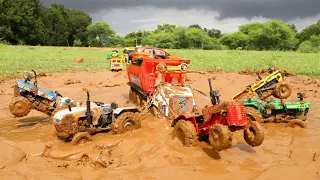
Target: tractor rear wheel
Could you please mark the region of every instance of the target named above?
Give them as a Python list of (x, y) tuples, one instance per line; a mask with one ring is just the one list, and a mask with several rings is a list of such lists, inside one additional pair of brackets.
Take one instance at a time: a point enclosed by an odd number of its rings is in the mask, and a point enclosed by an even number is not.
[(141, 128), (141, 122), (139, 118), (135, 113), (131, 112), (124, 112), (118, 116), (114, 125), (113, 132), (115, 134), (120, 134), (135, 130)]
[(248, 144), (253, 147), (261, 145), (264, 139), (264, 130), (261, 124), (257, 122), (252, 121), (250, 124), (250, 128), (244, 130), (244, 138), (247, 143)]
[(209, 141), (214, 150), (219, 151), (227, 149), (232, 146), (232, 134), (229, 128), (228, 127), (221, 124), (215, 124), (210, 128), (209, 133)]
[(273, 90), (273, 95), (277, 98), (284, 99), (288, 98), (291, 94), (292, 92), (292, 88), (289, 84), (285, 83), (278, 83), (275, 87), (274, 92)]
[(294, 120), (290, 120), (287, 125), (287, 127), (296, 128), (307, 128), (307, 126), (305, 122), (299, 119), (292, 119)]
[(174, 129), (172, 134), (173, 136), (173, 138), (178, 138), (184, 146), (189, 147), (196, 146), (197, 144), (197, 140), (198, 138), (196, 130), (193, 123), (191, 121), (185, 120), (180, 120), (175, 124)]
[(252, 107), (245, 107), (246, 114), (247, 120), (249, 123), (253, 121), (255, 121), (261, 124), (265, 123), (264, 122), (264, 120), (260, 112), (256, 109)]
[(74, 135), (71, 142), (73, 146), (75, 146), (79, 144), (85, 143), (91, 141), (92, 141), (91, 137), (88, 132), (79, 132), (75, 134), (75, 137)]
[(12, 114), (17, 117), (23, 117), (27, 115), (28, 115), (31, 110), (32, 106), (30, 101), (26, 98), (21, 96), (15, 96), (17, 97), (13, 97), (12, 100), (9, 105), (9, 108)]

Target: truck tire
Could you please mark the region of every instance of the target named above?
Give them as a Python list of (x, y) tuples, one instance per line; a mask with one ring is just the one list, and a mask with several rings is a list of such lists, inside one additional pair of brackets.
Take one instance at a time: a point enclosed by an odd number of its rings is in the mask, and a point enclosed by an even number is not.
[(141, 128), (141, 123), (140, 119), (136, 116), (135, 117), (135, 113), (131, 112), (125, 112), (121, 114), (117, 117), (117, 118), (115, 122), (113, 130), (113, 134), (122, 134), (131, 131)]
[(255, 121), (261, 124), (265, 123), (264, 122), (264, 120), (260, 112), (256, 109), (252, 107), (245, 107), (246, 114), (247, 120), (249, 123), (253, 121)]
[(287, 125), (287, 127), (296, 128), (307, 128), (307, 126), (305, 122), (299, 119), (292, 119), (294, 120), (290, 120)]
[(76, 136), (73, 136), (71, 143), (73, 146), (77, 146), (76, 145), (90, 141), (92, 141), (91, 137), (88, 132), (79, 132), (74, 135)]
[(253, 147), (255, 147), (261, 145), (264, 140), (264, 130), (261, 124), (253, 121), (253, 122), (250, 123), (250, 128), (244, 130), (244, 138), (247, 143), (248, 144)]
[(173, 138), (178, 138), (184, 146), (189, 147), (196, 146), (198, 138), (196, 130), (193, 123), (191, 121), (185, 120), (180, 120), (175, 124), (174, 129), (172, 134), (173, 136)]
[(273, 92), (273, 96), (276, 96), (274, 97), (282, 99), (286, 99), (291, 95), (292, 91), (292, 87), (289, 84), (285, 83), (278, 83), (275, 87)]
[(9, 108), (12, 114), (17, 117), (23, 117), (28, 115), (31, 110), (32, 106), (30, 101), (26, 98), (22, 96), (15, 96), (17, 97), (13, 97), (9, 105)]
[(232, 144), (232, 134), (229, 128), (228, 127), (221, 124), (214, 124), (214, 125), (210, 127), (209, 134), (209, 141), (214, 150), (219, 151), (221, 151), (230, 148)]

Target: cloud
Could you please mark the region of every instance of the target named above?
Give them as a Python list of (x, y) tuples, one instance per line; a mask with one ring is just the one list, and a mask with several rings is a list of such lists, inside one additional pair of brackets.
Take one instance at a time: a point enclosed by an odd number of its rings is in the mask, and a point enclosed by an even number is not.
[(277, 19), (290, 20), (298, 17), (303, 18), (319, 15), (320, 0), (43, 0), (47, 5), (53, 2), (67, 5), (65, 7), (80, 9), (92, 14), (103, 9), (129, 9), (137, 7), (154, 6), (152, 7), (160, 8), (164, 10), (168, 8), (175, 8), (181, 10), (186, 10), (194, 8), (203, 9), (211, 11), (219, 12), (221, 18), (240, 17), (251, 18), (257, 16), (268, 18)]
[(320, 0), (44, 0), (45, 5), (49, 5), (53, 2), (63, 4), (69, 8), (85, 10), (93, 19), (93, 21), (104, 21), (110, 23), (117, 33), (121, 35), (138, 30), (148, 30), (155, 29), (159, 23), (171, 23), (183, 26), (187, 26), (193, 24), (198, 24), (203, 27), (220, 29), (223, 33), (227, 33), (237, 31), (240, 25), (252, 22), (265, 22), (274, 19), (280, 19), (296, 25), (298, 31), (320, 19)]

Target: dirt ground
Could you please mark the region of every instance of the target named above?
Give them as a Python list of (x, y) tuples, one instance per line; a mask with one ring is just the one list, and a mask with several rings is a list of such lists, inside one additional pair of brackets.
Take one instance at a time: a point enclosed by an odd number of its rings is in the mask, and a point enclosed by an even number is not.
[[(320, 179), (320, 116), (318, 112), (320, 104), (320, 80), (299, 76), (293, 76), (286, 79), (293, 85), (293, 92), (289, 100), (297, 100), (296, 93), (302, 91), (308, 93), (308, 100), (312, 103), (307, 122), (308, 129), (297, 129), (287, 128), (285, 124), (275, 124), (269, 123), (264, 125), (266, 130), (265, 139), (261, 146), (253, 148), (247, 145), (243, 139), (242, 132), (235, 132), (233, 146), (227, 150), (219, 152), (213, 151), (209, 145), (203, 142), (196, 147), (188, 148), (181, 145), (178, 141), (171, 138), (172, 129), (166, 121), (158, 120), (148, 117), (142, 121), (142, 128), (134, 132), (121, 135), (114, 135), (107, 133), (94, 134), (92, 143), (83, 144), (75, 147), (55, 137), (53, 128), (49, 123), (49, 117), (33, 109), (28, 116), (21, 118), (15, 118), (9, 113), (8, 105), (13, 94), (13, 87), (15, 80), (5, 80), (0, 82), (0, 175), (1, 179), (119, 179), (198, 179), (211, 178), (223, 180), (232, 179), (244, 180), (283, 179), (299, 180), (304, 179)], [(95, 101), (102, 101), (106, 103), (117, 102), (121, 106), (130, 106), (128, 99), (129, 88), (125, 72), (114, 73), (107, 71), (89, 73), (58, 73), (38, 78), (38, 85), (44, 89), (57, 90), (63, 95), (85, 103), (86, 95), (81, 89), (86, 86), (91, 92), (91, 98)], [(213, 78), (212, 84), (214, 88), (220, 90), (222, 100), (227, 100), (249, 84), (257, 79), (255, 76), (235, 73), (214, 72), (188, 73), (191, 86), (204, 92), (209, 93), (207, 78)], [(200, 108), (209, 103), (197, 96), (197, 101)], [(103, 163), (93, 163), (98, 156), (104, 159)], [(41, 155), (46, 145), (53, 147)], [(116, 144), (114, 148), (105, 146)], [(105, 151), (101, 153), (103, 146)], [(76, 84), (66, 83), (68, 81)]]

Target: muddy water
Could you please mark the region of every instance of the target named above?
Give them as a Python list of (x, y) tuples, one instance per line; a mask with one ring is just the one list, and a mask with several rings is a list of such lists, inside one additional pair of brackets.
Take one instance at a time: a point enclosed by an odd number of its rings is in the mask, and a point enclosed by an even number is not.
[[(32, 111), (26, 118), (13, 118), (8, 109), (7, 105), (10, 101), (12, 94), (12, 86), (15, 80), (7, 80), (0, 84), (1, 95), (0, 118), (0, 143), (11, 144), (26, 153), (26, 159), (9, 165), (0, 170), (1, 179), (62, 179), (171, 179), (175, 178), (186, 179), (212, 178), (219, 179), (293, 179), (320, 179), (320, 115), (316, 112), (319, 108), (320, 94), (319, 81), (310, 79), (306, 77), (291, 77), (287, 80), (292, 83), (294, 89), (291, 100), (296, 100), (296, 91), (306, 91), (309, 95), (308, 99), (312, 105), (307, 121), (309, 129), (296, 129), (286, 128), (284, 124), (265, 124), (265, 140), (261, 146), (253, 148), (244, 143), (242, 132), (235, 132), (233, 146), (229, 149), (219, 153), (212, 150), (210, 146), (204, 142), (193, 148), (185, 148), (178, 141), (171, 138), (172, 129), (167, 122), (147, 117), (142, 121), (142, 126), (140, 130), (122, 135), (113, 135), (106, 133), (94, 134), (92, 142), (73, 147), (70, 143), (61, 141), (53, 135), (54, 129), (49, 125), (47, 116), (36, 111)], [(41, 87), (47, 89), (58, 90), (62, 95), (71, 97), (79, 101), (85, 101), (85, 93), (81, 90), (84, 86), (91, 90), (92, 100), (97, 101), (110, 102), (114, 101), (121, 105), (130, 106), (127, 101), (129, 88), (126, 84), (127, 80), (125, 72), (115, 73), (106, 71), (94, 73), (62, 73), (39, 78), (38, 83)], [(236, 73), (208, 73), (204, 74), (190, 73), (189, 78), (191, 86), (207, 93), (209, 92), (207, 77), (213, 78), (212, 83), (214, 88), (220, 90), (222, 100), (226, 100), (256, 79), (252, 75), (240, 75)], [(81, 80), (80, 84), (63, 85), (68, 79)], [(197, 95), (197, 100), (200, 108), (209, 103)], [(46, 145), (51, 147), (42, 157), (40, 154)], [(109, 147), (112, 143), (118, 145), (110, 151)], [(105, 164), (94, 163), (97, 158)], [(104, 152), (98, 147), (108, 147)], [(0, 149), (1, 154), (7, 152)]]

